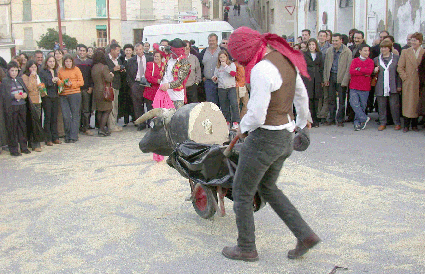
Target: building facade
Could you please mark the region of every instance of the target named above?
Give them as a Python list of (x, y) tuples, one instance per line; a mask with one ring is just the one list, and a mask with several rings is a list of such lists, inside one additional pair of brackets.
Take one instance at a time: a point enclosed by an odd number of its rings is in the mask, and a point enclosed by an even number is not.
[[(209, 20), (219, 20), (222, 16), (222, 0), (88, 0), (59, 0), (62, 30), (63, 33), (76, 38), (78, 42), (90, 46), (104, 47), (108, 44), (109, 40), (114, 39), (121, 45), (128, 43), (133, 44), (142, 41), (143, 28), (150, 25)], [(36, 41), (51, 28), (58, 30), (57, 0), (0, 0), (0, 11), (8, 16), (3, 16), (0, 20), (0, 36), (9, 37), (11, 42), (15, 42), (17, 51), (30, 51), (38, 48)], [(109, 2), (110, 36), (108, 37), (108, 4)], [(3, 1), (9, 5), (2, 5)], [(4, 11), (10, 11), (7, 15)]]
[(10, 61), (11, 57), (15, 54), (15, 46), (12, 35), (11, 7), (11, 0), (0, 0), (0, 15), (1, 13), (0, 20), (0, 56), (7, 61)]
[(129, 43), (134, 44), (142, 41), (143, 31), (144, 27), (152, 25), (163, 24), (170, 24), (184, 22), (187, 18), (186, 22), (194, 21), (213, 20), (218, 20), (222, 15), (222, 0), (121, 0), (123, 8), (122, 21), (122, 35), (123, 43)]
[[(107, 31), (107, 0), (91, 0), (77, 1), (59, 0), (61, 13), (62, 29), (63, 33), (73, 37), (77, 38), (78, 42), (90, 46), (106, 46), (108, 42)], [(56, 0), (11, 0), (12, 28), (13, 38), (16, 44), (18, 50), (33, 50), (38, 48), (36, 43), (42, 35), (46, 33), (48, 28), (52, 28), (58, 30), (58, 21)], [(120, 0), (110, 0), (110, 19), (111, 31), (111, 38), (121, 42), (121, 9)]]
[[(312, 37), (316, 37), (319, 30), (326, 29), (341, 33), (348, 34), (350, 29), (355, 28), (365, 33), (367, 43), (372, 44), (373, 40), (377, 38), (379, 32), (383, 30), (388, 30), (398, 43), (405, 44), (407, 35), (416, 31), (425, 33), (425, 12), (422, 8), (425, 4), (425, 0), (322, 0), (249, 0), (249, 6), (252, 14), (264, 31), (270, 31), (282, 35), (292, 36), (296, 37), (301, 35), (301, 29), (310, 29), (312, 32)], [(288, 16), (288, 10), (295, 8), (295, 12), (290, 16)]]

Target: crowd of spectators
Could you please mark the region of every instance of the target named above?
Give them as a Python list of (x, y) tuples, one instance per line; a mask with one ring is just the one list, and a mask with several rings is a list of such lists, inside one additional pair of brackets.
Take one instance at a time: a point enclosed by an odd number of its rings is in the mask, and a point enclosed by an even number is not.
[[(15, 57), (0, 70), (0, 152), (7, 149), (13, 157), (33, 152), (41, 152), (43, 147), (77, 142), (80, 134), (94, 137), (97, 128), (97, 136), (105, 137), (110, 136), (112, 132), (119, 132), (151, 108), (156, 94), (162, 83), (166, 82), (167, 70), (172, 71), (175, 60), (165, 59), (161, 53), (151, 49), (150, 43), (127, 44), (122, 47), (114, 40), (105, 48), (92, 48), (79, 44), (73, 55), (58, 47), (46, 56), (40, 51), (35, 51), (31, 57), (24, 53)], [(186, 103), (193, 103), (207, 100), (220, 106), (230, 128), (236, 129), (241, 118), (240, 109), (244, 113), (249, 96), (245, 84), (244, 67), (233, 61), (227, 50), (227, 40), (222, 40), (219, 46), (217, 34), (210, 34), (208, 38), (208, 47), (201, 51), (194, 45), (194, 41), (181, 41), (184, 45), (184, 56), (191, 71), (187, 79), (185, 92), (175, 92), (171, 89), (167, 90), (176, 109)], [(113, 100), (106, 100), (105, 92), (108, 88), (114, 92)], [(166, 48), (170, 42), (164, 39), (158, 43)], [(145, 123), (137, 126), (138, 131), (145, 129), (149, 125)]]
[[(106, 137), (120, 131), (150, 109), (160, 85), (167, 81), (167, 70), (172, 70), (176, 60), (170, 66), (160, 52), (152, 51), (150, 43), (127, 44), (122, 47), (114, 40), (105, 48), (92, 48), (79, 44), (74, 55), (58, 47), (45, 57), (41, 51), (35, 51), (32, 57), (24, 53), (15, 57), (0, 70), (0, 143), (1, 151), (7, 148), (12, 156), (17, 156), (34, 151), (41, 152), (44, 144), (48, 146), (77, 142), (79, 134), (93, 136), (96, 128), (98, 136)], [(294, 48), (303, 52), (310, 77), (303, 79), (309, 96), (309, 105), (314, 127), (336, 125), (340, 127), (352, 122), (355, 131), (365, 129), (370, 119), (368, 113), (378, 111), (378, 130), (383, 131), (390, 125), (394, 125), (394, 130), (419, 131), (418, 125), (424, 124), (425, 100), (423, 91), (425, 72), (425, 50), (421, 47), (423, 39), (422, 33), (410, 34), (404, 47), (394, 42), (394, 38), (386, 31), (380, 32), (379, 40), (372, 46), (366, 44), (363, 31), (352, 29), (348, 36), (325, 29), (318, 32), (317, 38), (312, 38), (310, 30), (305, 29)], [(208, 35), (208, 46), (201, 51), (194, 45), (194, 41), (183, 40), (185, 63), (190, 70), (184, 93), (167, 90), (176, 109), (187, 103), (206, 101), (213, 102), (219, 106), (230, 128), (237, 129), (239, 122), (245, 113), (249, 97), (249, 84), (245, 83), (244, 67), (233, 60), (227, 50), (227, 38), (219, 42), (215, 33)], [(105, 86), (113, 91), (113, 100), (105, 100)], [(170, 41), (163, 39), (159, 44), (165, 47), (169, 46)], [(147, 128), (148, 123), (138, 125), (138, 131)]]
[[(422, 47), (423, 35), (417, 32), (407, 36), (407, 43), (402, 48), (387, 31), (381, 31), (377, 40), (371, 45), (366, 44), (364, 32), (356, 29), (351, 29), (348, 35), (333, 32), (329, 30), (320, 30), (316, 38), (311, 38), (311, 30), (305, 29), (298, 38), (294, 48), (303, 52), (307, 65), (310, 79), (304, 78), (310, 101), (310, 107), (314, 127), (334, 125), (342, 128), (346, 122), (353, 122), (354, 130), (358, 131), (366, 128), (367, 124), (370, 120), (368, 114), (374, 111), (378, 111), (378, 117), (376, 121), (379, 125), (378, 130), (383, 131), (390, 125), (394, 125), (394, 130), (412, 131), (419, 131), (418, 125), (424, 124), (425, 106), (424, 80), (425, 76), (425, 51)], [(422, 120), (418, 121), (421, 116)]]

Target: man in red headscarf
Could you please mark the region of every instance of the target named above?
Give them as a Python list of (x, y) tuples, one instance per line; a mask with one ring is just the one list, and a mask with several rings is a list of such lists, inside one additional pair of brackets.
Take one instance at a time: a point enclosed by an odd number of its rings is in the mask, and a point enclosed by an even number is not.
[[(233, 247), (225, 247), (222, 252), (225, 257), (236, 260), (253, 261), (259, 260), (255, 244), (254, 223), (252, 202), (257, 189), (262, 197), (273, 209), (289, 228), (298, 240), (295, 249), (288, 251), (288, 258), (293, 259), (299, 258), (320, 241), (319, 237), (311, 229), (288, 199), (275, 185), (284, 162), (292, 153), (295, 127), (311, 127), (311, 116), (309, 111), (307, 91), (299, 74), (308, 77), (305, 60), (300, 52), (293, 50), (285, 40), (277, 35), (268, 33), (263, 35), (246, 27), (241, 27), (233, 32), (229, 39), (228, 49), (233, 58), (245, 66), (247, 81), (251, 83), (251, 95), (247, 106), (248, 110), (240, 123), (238, 137), (247, 137), (242, 147), (232, 189), (238, 234), (237, 245)], [(297, 118), (295, 123), (292, 109), (294, 104), (297, 111)]]

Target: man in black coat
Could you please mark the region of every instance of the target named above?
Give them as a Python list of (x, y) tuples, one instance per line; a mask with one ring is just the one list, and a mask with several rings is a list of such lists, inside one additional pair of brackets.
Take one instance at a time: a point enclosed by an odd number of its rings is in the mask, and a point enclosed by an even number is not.
[(121, 71), (124, 70), (124, 67), (121, 60), (119, 58), (121, 47), (117, 44), (110, 44), (110, 52), (107, 56), (107, 64), (111, 72), (113, 72), (114, 76), (112, 83), (112, 86), (114, 91), (114, 95), (113, 108), (108, 120), (108, 127), (110, 131), (122, 131), (122, 127), (118, 127), (117, 124), (118, 106), (118, 102), (119, 90), (121, 86)]
[[(130, 87), (130, 92), (133, 104), (134, 112), (135, 115), (134, 120), (135, 120), (144, 114), (144, 105), (145, 101), (143, 96), (144, 88), (141, 84), (140, 80), (144, 77), (146, 66), (147, 59), (144, 53), (143, 48), (143, 44), (135, 44), (135, 51), (136, 55), (129, 59), (127, 63), (126, 69), (127, 73), (127, 81)], [(142, 130), (146, 127), (146, 123), (139, 124), (138, 130)]]

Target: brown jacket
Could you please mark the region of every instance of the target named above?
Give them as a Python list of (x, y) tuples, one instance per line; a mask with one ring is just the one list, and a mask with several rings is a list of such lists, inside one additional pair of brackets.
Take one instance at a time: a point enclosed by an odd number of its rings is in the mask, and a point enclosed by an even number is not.
[(108, 66), (103, 64), (98, 63), (92, 67), (91, 73), (94, 86), (93, 91), (94, 100), (95, 104), (95, 109), (98, 111), (106, 111), (112, 109), (112, 102), (104, 100), (103, 92), (105, 88), (105, 84), (111, 83), (114, 77), (110, 73)]
[(32, 75), (28, 76), (25, 74), (23, 74), (22, 77), (23, 80), (28, 89), (29, 93), (28, 95), (30, 99), (33, 104), (40, 104), (41, 102), (40, 93), (38, 89), (37, 81), (37, 77), (36, 75)]
[[(344, 87), (348, 87), (350, 79), (350, 74), (349, 72), (352, 59), (352, 54), (350, 50), (345, 45), (341, 45), (342, 51), (340, 54), (338, 62), (337, 83), (339, 83)], [(332, 46), (327, 49), (325, 56), (324, 68), (323, 72), (324, 82), (329, 82), (330, 78), (330, 74), (334, 57), (334, 47)]]
[(422, 60), (425, 50), (421, 47), (418, 49), (420, 50), (418, 58), (416, 59), (415, 53), (412, 47), (405, 50), (403, 50), (398, 64), (397, 70), (402, 81), (402, 113), (404, 117), (411, 118), (418, 118), (419, 89), (419, 77), (417, 69)]

